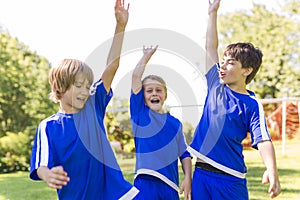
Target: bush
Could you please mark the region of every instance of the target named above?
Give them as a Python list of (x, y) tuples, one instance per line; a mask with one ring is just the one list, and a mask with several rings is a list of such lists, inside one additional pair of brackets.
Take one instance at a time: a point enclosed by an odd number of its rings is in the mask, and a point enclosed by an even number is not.
[(30, 155), (28, 151), (28, 146), (30, 145), (30, 141), (29, 136), (21, 132), (18, 133), (8, 132), (7, 131), (6, 136), (0, 138), (0, 173), (6, 173), (16, 171), (28, 171), (29, 169), (29, 165)]

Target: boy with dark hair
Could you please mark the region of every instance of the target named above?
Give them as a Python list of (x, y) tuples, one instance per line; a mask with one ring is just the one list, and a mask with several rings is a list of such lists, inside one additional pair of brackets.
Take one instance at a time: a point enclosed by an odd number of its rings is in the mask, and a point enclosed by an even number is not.
[(209, 0), (209, 17), (206, 38), (206, 73), (208, 91), (201, 119), (195, 132), (193, 140), (188, 149), (193, 154), (197, 156), (197, 160), (193, 176), (192, 187), (192, 199), (237, 200), (249, 200), (246, 182), (246, 175), (247, 169), (244, 161), (242, 141), (246, 138), (248, 132), (250, 132), (252, 141), (252, 147), (259, 150), (263, 161), (267, 169), (263, 176), (263, 183), (270, 183), (268, 191), (271, 198), (276, 197), (280, 192), (280, 186), (276, 164), (275, 153), (265, 121), (263, 108), (261, 104), (255, 96), (253, 92), (246, 89), (246, 85), (253, 79), (259, 68), (262, 62), (262, 53), (250, 43), (237, 43), (228, 45), (223, 55), (221, 63), (219, 63), (218, 53), (217, 49), (218, 45), (217, 26), (217, 11), (219, 7), (220, 0), (215, 0), (211, 3)]

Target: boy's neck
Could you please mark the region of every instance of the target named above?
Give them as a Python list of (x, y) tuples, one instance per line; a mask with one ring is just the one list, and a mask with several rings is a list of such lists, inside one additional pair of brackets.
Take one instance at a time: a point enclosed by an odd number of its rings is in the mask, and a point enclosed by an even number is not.
[(65, 109), (61, 106), (60, 105), (59, 111), (60, 113), (69, 114), (74, 114), (78, 112), (80, 112), (76, 110), (76, 111), (73, 109), (70, 110), (70, 109), (67, 110)]
[(231, 85), (226, 84), (231, 90), (237, 93), (249, 95), (249, 93), (246, 88), (246, 85), (243, 86)]

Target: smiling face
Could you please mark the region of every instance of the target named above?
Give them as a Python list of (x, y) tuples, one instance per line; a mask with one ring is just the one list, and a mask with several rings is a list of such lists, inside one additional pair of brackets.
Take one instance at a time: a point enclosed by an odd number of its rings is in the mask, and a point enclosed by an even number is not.
[(84, 80), (78, 80), (81, 79), (85, 79), (89, 82), (84, 84), (91, 85), (93, 82), (94, 77), (92, 69), (85, 63), (79, 60), (73, 59), (63, 59), (59, 64), (58, 66), (54, 67), (52, 67), (49, 73), (49, 83), (51, 87), (50, 99), (54, 101), (55, 102), (61, 102), (62, 97), (63, 97), (68, 90), (73, 90), (77, 88), (74, 88), (75, 83), (79, 83), (77, 82), (83, 83), (86, 81)]
[(163, 105), (166, 99), (167, 95), (166, 87), (160, 82), (158, 80), (154, 80), (148, 78), (143, 81), (144, 95), (144, 100), (146, 105), (152, 110), (159, 113), (163, 113)]
[(64, 93), (59, 101), (60, 101), (60, 110), (61, 112), (70, 114), (79, 112), (84, 106), (89, 96), (90, 87), (90, 83), (86, 77), (82, 73), (78, 73), (80, 74), (76, 75), (74, 84), (72, 84), (68, 90)]

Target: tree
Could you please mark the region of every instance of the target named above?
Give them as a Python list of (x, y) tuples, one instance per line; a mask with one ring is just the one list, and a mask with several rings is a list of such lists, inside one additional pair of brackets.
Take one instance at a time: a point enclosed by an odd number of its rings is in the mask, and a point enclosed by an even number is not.
[(48, 62), (45, 58), (41, 57), (34, 52), (30, 51), (28, 47), (21, 43), (15, 38), (11, 38), (8, 33), (1, 33), (0, 38), (1, 47), (0, 64), (0, 83), (1, 87), (0, 92), (0, 101), (1, 105), (0, 112), (1, 129), (0, 136), (3, 136), (6, 131), (10, 131), (14, 132), (23, 131), (25, 127), (29, 127), (33, 126), (36, 127), (40, 120), (46, 117), (48, 114), (53, 112), (55, 105), (49, 100), (48, 96), (50, 89), (48, 82), (48, 73), (50, 69), (50, 66)]
[[(50, 87), (48, 83), (48, 73), (51, 67), (46, 59), (29, 50), (27, 46), (18, 41), (16, 38), (12, 38), (8, 33), (1, 29), (0, 34), (0, 86), (1, 84), (0, 93), (0, 161), (1, 171), (9, 171), (21, 169), (24, 169), (24, 163), (26, 163), (25, 167), (28, 168), (32, 141), (35, 134), (35, 130), (41, 120), (54, 112), (56, 105), (49, 100), (48, 95), (50, 91)], [(19, 148), (16, 142), (16, 138), (23, 138), (19, 144), (23, 144), (25, 148)], [(17, 160), (23, 160), (24, 155), (27, 161), (18, 164)]]
[(135, 151), (134, 143), (132, 134), (130, 118), (128, 110), (129, 106), (129, 103), (127, 99), (113, 98), (112, 101), (111, 105), (108, 106), (105, 119), (106, 128), (109, 140), (112, 141), (110, 142), (115, 141), (119, 142), (121, 150), (124, 153), (131, 153)]
[[(285, 96), (287, 90), (294, 96), (300, 96), (299, 86), (300, 82), (299, 70), (300, 52), (299, 44), (300, 40), (300, 33), (299, 31), (300, 25), (298, 21), (289, 17), (287, 13), (282, 12), (268, 11), (264, 5), (254, 4), (253, 8), (250, 12), (242, 11), (235, 13), (227, 13), (226, 15), (220, 16), (219, 24), (220, 36), (220, 43), (225, 44), (237, 42), (250, 42), (261, 49), (264, 55), (262, 67), (252, 83), (249, 85), (249, 89), (253, 90), (260, 98), (264, 98), (270, 96), (275, 98)], [(300, 4), (295, 1), (294, 0), (295, 4)]]
[(192, 124), (187, 122), (183, 122), (182, 124), (183, 128), (183, 130), (187, 144), (190, 144), (193, 138), (195, 128), (194, 128)]
[(299, 23), (300, 19), (300, 2), (297, 0), (286, 0), (287, 3), (284, 5), (282, 10), (287, 13), (290, 17), (290, 18), (294, 18), (293, 19), (298, 21)]

